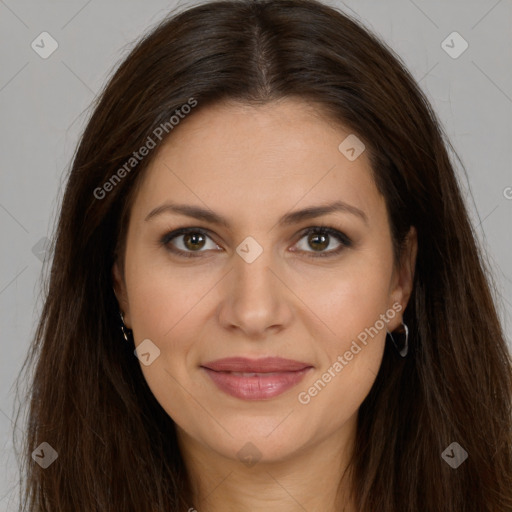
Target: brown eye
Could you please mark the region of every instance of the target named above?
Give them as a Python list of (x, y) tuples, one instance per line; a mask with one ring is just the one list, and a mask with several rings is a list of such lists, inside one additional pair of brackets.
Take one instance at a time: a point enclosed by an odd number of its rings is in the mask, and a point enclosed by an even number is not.
[[(317, 226), (318, 227), (309, 228), (304, 232), (301, 240), (307, 237), (305, 247), (298, 247), (301, 252), (309, 253), (308, 256), (315, 257), (328, 257), (337, 255), (346, 248), (352, 246), (352, 241), (343, 233), (333, 228)], [(329, 250), (325, 250), (332, 245), (333, 241), (337, 242), (339, 246), (335, 246)]]
[(183, 236), (183, 243), (186, 248), (192, 250), (192, 251), (200, 249), (204, 246), (205, 242), (205, 238), (203, 234), (199, 233), (193, 233), (188, 233)]
[[(182, 228), (166, 234), (161, 239), (161, 244), (169, 251), (180, 256), (189, 257), (199, 257), (211, 250), (222, 250), (211, 238), (204, 230), (197, 228)], [(307, 254), (312, 257), (328, 257), (337, 255), (346, 248), (352, 246), (352, 241), (343, 233), (333, 228), (320, 226), (316, 226), (305, 230), (300, 240), (307, 238), (305, 247), (299, 247), (299, 251)], [(338, 246), (327, 250), (334, 242), (338, 242)], [(209, 240), (211, 244), (210, 248), (207, 245)]]
[(321, 233), (310, 233), (308, 236), (308, 244), (316, 251), (321, 251), (328, 247), (329, 243), (329, 236)]
[[(182, 228), (166, 234), (161, 239), (161, 244), (171, 252), (180, 256), (189, 257), (197, 257), (201, 256), (210, 249), (216, 250), (221, 248), (213, 242), (208, 234), (202, 230), (197, 228)], [(210, 242), (210, 247), (207, 246), (209, 240)]]

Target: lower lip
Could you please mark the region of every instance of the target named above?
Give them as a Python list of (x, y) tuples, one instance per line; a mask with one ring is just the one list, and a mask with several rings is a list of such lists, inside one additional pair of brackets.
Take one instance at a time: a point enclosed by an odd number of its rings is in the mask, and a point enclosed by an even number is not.
[(234, 375), (228, 372), (220, 372), (214, 371), (208, 368), (202, 367), (207, 373), (220, 390), (234, 397), (246, 400), (261, 400), (275, 397), (283, 393), (298, 384), (312, 367), (309, 367), (299, 371), (293, 371), (268, 374), (261, 374), (249, 377), (249, 376)]

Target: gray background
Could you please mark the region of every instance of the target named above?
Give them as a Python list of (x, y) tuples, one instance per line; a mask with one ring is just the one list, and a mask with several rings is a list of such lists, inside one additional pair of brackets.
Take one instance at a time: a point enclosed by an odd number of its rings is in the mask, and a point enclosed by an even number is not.
[[(0, 221), (2, 245), (0, 265), (0, 318), (2, 335), (0, 369), (0, 511), (15, 510), (16, 466), (11, 440), (14, 390), (12, 386), (28, 347), (41, 306), (41, 284), (44, 237), (51, 238), (61, 198), (68, 164), (89, 113), (87, 108), (112, 70), (127, 53), (135, 39), (161, 19), (178, 2), (121, 0), (0, 0), (0, 110), (1, 114)], [(331, 1), (327, 3), (355, 16), (385, 40), (401, 57), (429, 98), (469, 175), (456, 164), (476, 232), (488, 257), (498, 289), (498, 306), (510, 344), (512, 329), (512, 261), (511, 257), (512, 175), (510, 165), (512, 134), (512, 2), (508, 0), (455, 1), (399, 0), (387, 1)], [(456, 59), (448, 55), (440, 44), (455, 30), (469, 43), (469, 48)], [(45, 30), (58, 42), (58, 49), (49, 57), (43, 60), (30, 45)], [(460, 41), (448, 42), (457, 51)], [(200, 2), (179, 2), (182, 7)]]

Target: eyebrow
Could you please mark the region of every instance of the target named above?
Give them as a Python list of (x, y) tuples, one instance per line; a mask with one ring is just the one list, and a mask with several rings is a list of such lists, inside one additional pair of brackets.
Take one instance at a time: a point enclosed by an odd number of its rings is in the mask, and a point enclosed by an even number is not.
[[(281, 226), (285, 226), (294, 224), (306, 220), (315, 218), (327, 214), (340, 211), (351, 214), (358, 217), (368, 226), (368, 218), (365, 212), (358, 208), (342, 201), (336, 201), (325, 205), (313, 206), (300, 210), (285, 214), (277, 223)], [(145, 221), (148, 221), (156, 216), (166, 213), (176, 213), (208, 222), (214, 224), (223, 226), (229, 229), (231, 224), (223, 217), (208, 209), (192, 205), (182, 204), (167, 202), (155, 208), (145, 217)]]

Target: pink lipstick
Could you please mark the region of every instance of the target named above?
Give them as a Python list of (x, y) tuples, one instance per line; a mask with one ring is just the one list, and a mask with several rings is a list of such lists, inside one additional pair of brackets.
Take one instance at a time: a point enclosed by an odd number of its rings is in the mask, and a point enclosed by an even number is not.
[(263, 400), (277, 396), (298, 384), (313, 367), (307, 363), (275, 357), (270, 357), (254, 360), (241, 357), (233, 357), (214, 361), (206, 363), (201, 366), (220, 390), (234, 397), (247, 400)]

